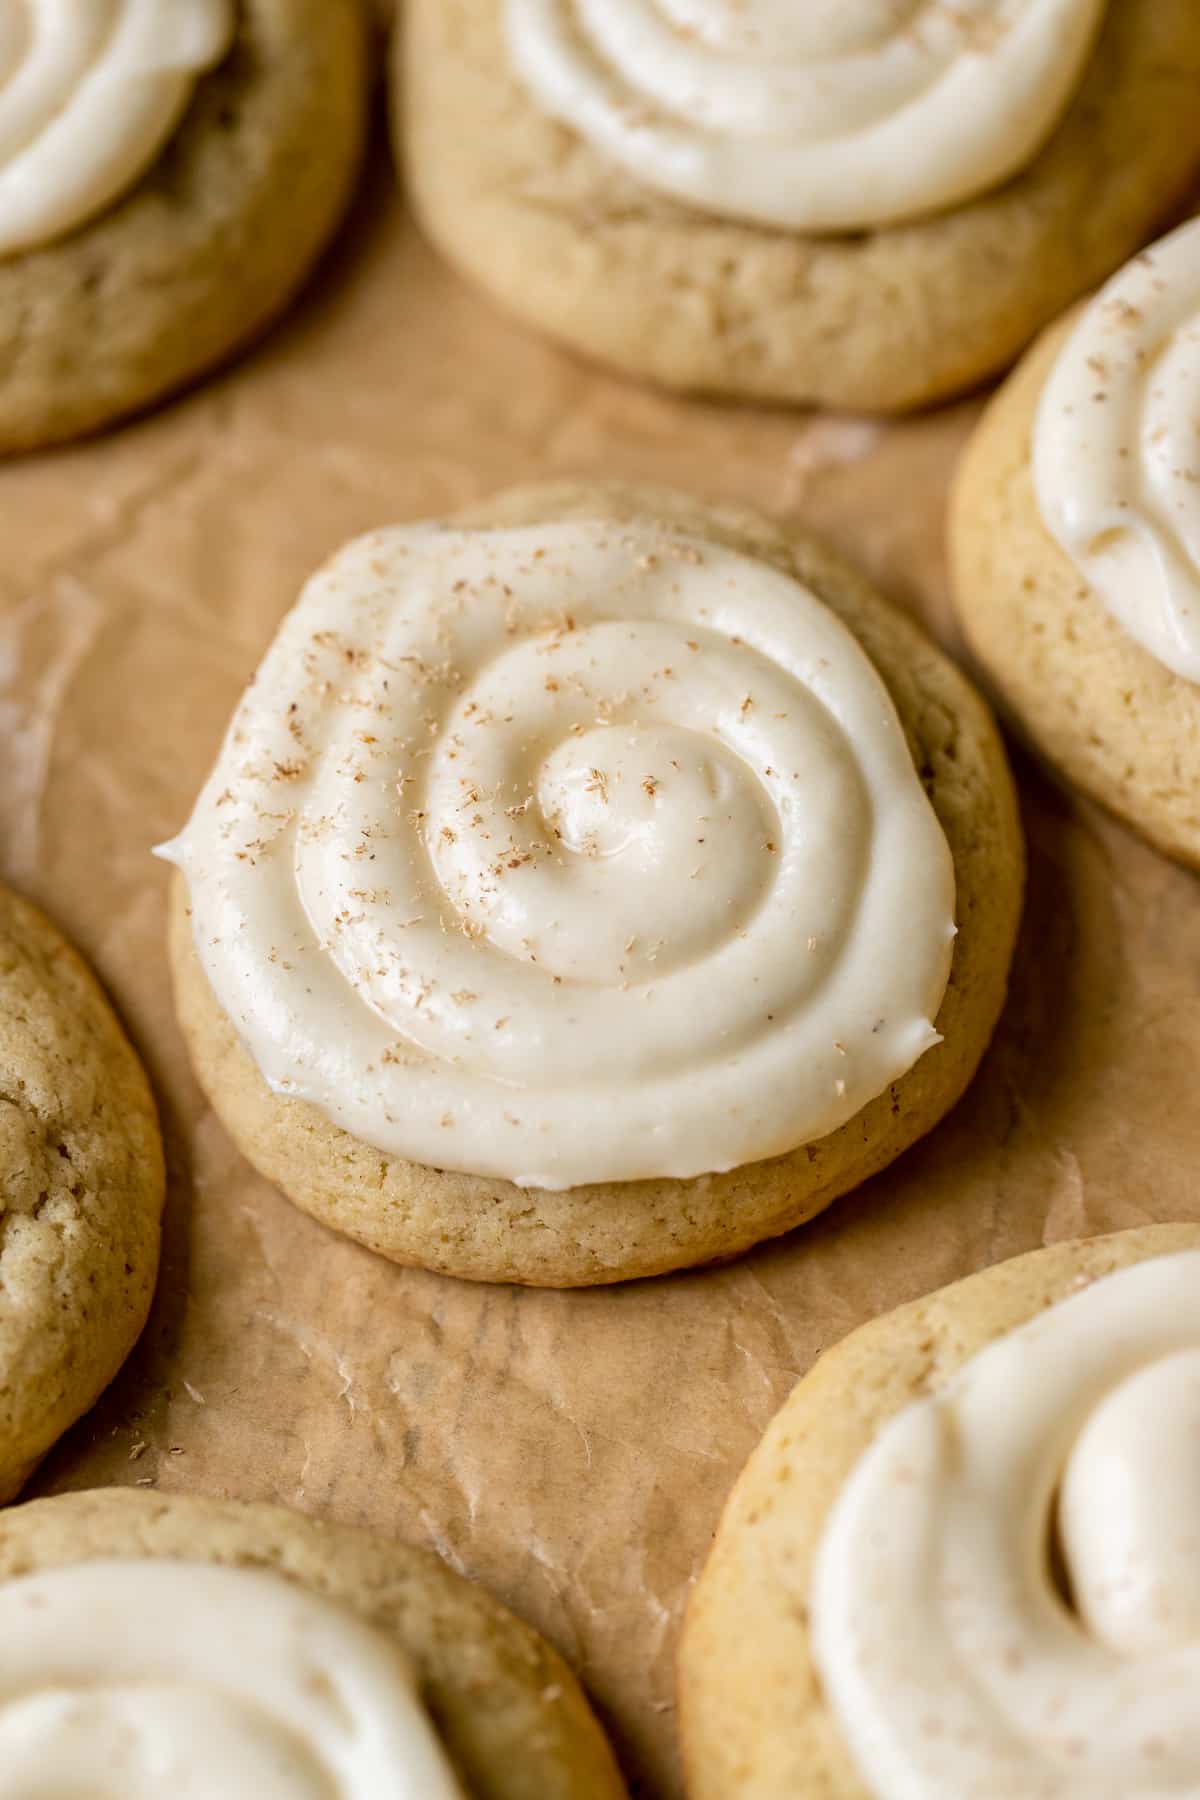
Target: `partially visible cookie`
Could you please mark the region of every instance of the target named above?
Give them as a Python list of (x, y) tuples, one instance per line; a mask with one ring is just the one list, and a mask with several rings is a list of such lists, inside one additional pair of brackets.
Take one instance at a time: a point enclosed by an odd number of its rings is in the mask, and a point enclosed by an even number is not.
[[(1167, 1224), (1054, 1246), (1005, 1262), (868, 1323), (821, 1357), (784, 1404), (737, 1481), (689, 1606), (680, 1655), (680, 1724), (690, 1800), (877, 1800), (882, 1792), (1003, 1800), (1020, 1795), (1111, 1797), (1164, 1792), (1151, 1778), (1162, 1759), (1184, 1793), (1196, 1785), (1179, 1777), (1178, 1742), (1146, 1748), (1122, 1736), (1122, 1708), (1111, 1703), (1113, 1683), (1129, 1704), (1146, 1697), (1163, 1735), (1171, 1730), (1173, 1681), (1176, 1724), (1192, 1718), (1190, 1689), (1177, 1686), (1182, 1667), (1194, 1667), (1198, 1641), (1115, 1652), (1093, 1620), (1077, 1616), (1088, 1573), (1134, 1546), (1154, 1558), (1173, 1548), (1165, 1514), (1145, 1534), (1135, 1525), (1141, 1480), (1160, 1490), (1164, 1508), (1187, 1499), (1145, 1452), (1128, 1455), (1132, 1432), (1126, 1407), (1106, 1469), (1097, 1463), (1083, 1429), (1130, 1380), (1155, 1368), (1164, 1433), (1191, 1447), (1169, 1407), (1196, 1408), (1195, 1291), (1200, 1279), (1200, 1226)], [(848, 1715), (818, 1670), (818, 1634), (826, 1677), (844, 1649), (843, 1623), (865, 1632), (859, 1612), (831, 1618), (815, 1579), (850, 1479), (905, 1408), (946, 1395), (981, 1353), (1035, 1319), (1053, 1334), (1053, 1343), (1010, 1340), (1010, 1357), (972, 1406), (917, 1418), (909, 1453), (893, 1468), (885, 1504), (850, 1521), (865, 1531), (863, 1561), (908, 1542), (914, 1524), (932, 1537), (917, 1580), (931, 1615), (911, 1617), (909, 1655), (921, 1691), (904, 1715), (931, 1744), (974, 1754), (982, 1734), (955, 1734), (948, 1690), (964, 1674), (998, 1739), (980, 1779), (884, 1787), (867, 1779), (851, 1750), (845, 1720), (870, 1754), (886, 1751), (869, 1664), (859, 1662), (859, 1705)], [(1178, 1275), (1164, 1262), (1169, 1302), (1187, 1290), (1191, 1304), (1114, 1301), (1107, 1325), (1101, 1277), (1182, 1252)], [(1098, 1534), (1055, 1523), (1056, 1487), (1081, 1451)], [(1107, 1708), (1093, 1696), (1087, 1746), (1070, 1741), (1082, 1676), (1106, 1683)], [(992, 1580), (996, 1537), (1021, 1540), (1020, 1572), (1004, 1585)], [(1086, 1330), (1067, 1330), (1047, 1309), (1083, 1296), (1090, 1302)], [(1149, 1599), (1146, 1562), (1130, 1561), (1125, 1570), (1131, 1616)], [(1002, 1758), (1015, 1751), (1007, 1731), (1014, 1719), (1016, 1756), (1035, 1745), (1035, 1770), (1016, 1784)], [(881, 1657), (894, 1651), (897, 1626), (886, 1581), (873, 1616), (885, 1621)], [(922, 1663), (945, 1631), (958, 1653), (938, 1679)], [(1048, 1562), (1056, 1538), (1080, 1585), (1072, 1596)], [(1038, 1650), (1044, 1633), (1061, 1662), (1035, 1668), (1024, 1629)], [(1183, 1591), (1196, 1592), (1197, 1561), (1192, 1538)], [(966, 1497), (955, 1481), (963, 1468), (978, 1484)], [(1005, 1493), (999, 1510), (988, 1504), (994, 1480)], [(1000, 1595), (993, 1619), (979, 1596)], [(1149, 1784), (1129, 1778), (1127, 1755)], [(830, 1552), (844, 1567), (844, 1536)], [(1054, 1394), (1064, 1383), (1071, 1394), (1064, 1408)], [(965, 1544), (969, 1573), (957, 1584)], [(958, 1460), (954, 1426), (964, 1420)]]
[[(981, 8), (844, 6), (813, 10), (709, 7), (693, 27), (661, 0), (622, 0), (603, 9), (563, 0), (410, 0), (397, 50), (395, 132), (423, 226), (448, 257), (514, 312), (568, 345), (630, 374), (689, 391), (880, 412), (916, 407), (966, 388), (1008, 364), (1042, 326), (1129, 256), (1186, 198), (1200, 171), (1200, 14), (1191, 0), (1025, 0), (998, 20)], [(873, 221), (871, 206), (901, 208), (907, 197), (917, 214)], [(711, 195), (711, 205), (679, 198), (676, 189)], [(1032, 40), (1045, 61), (1021, 62)], [(984, 151), (1009, 154), (975, 166)]]
[[(245, 1760), (267, 1741), (300, 1795), (334, 1774), (322, 1751), (337, 1757), (340, 1794), (370, 1800), (385, 1792), (467, 1800), (619, 1800), (625, 1791), (607, 1743), (574, 1676), (547, 1643), (485, 1592), (425, 1552), (273, 1506), (109, 1489), (30, 1502), (0, 1517), (0, 1665), (15, 1647), (2, 1639), (21, 1582), (52, 1577), (51, 1599), (69, 1617), (71, 1568), (94, 1583), (87, 1597), (102, 1604), (120, 1593), (121, 1565), (127, 1565), (126, 1628), (116, 1630), (101, 1667), (87, 1667), (91, 1622), (80, 1620), (63, 1686), (82, 1675), (89, 1699), (76, 1695), (82, 1726), (66, 1715), (26, 1725), (46, 1763), (71, 1754), (77, 1742), (97, 1755), (115, 1718), (123, 1725), (117, 1752), (141, 1772), (159, 1733), (161, 1754), (180, 1756), (182, 1747), (220, 1792), (220, 1752), (233, 1748), (241, 1766), (226, 1772), (247, 1779)], [(165, 1571), (191, 1615), (173, 1616), (157, 1642), (158, 1571)], [(19, 1749), (22, 1702), (0, 1687), (0, 1745), (8, 1726)], [(178, 1643), (188, 1647), (173, 1696), (164, 1679)], [(181, 1733), (196, 1717), (207, 1720), (207, 1732), (188, 1746)], [(230, 1575), (251, 1571), (244, 1595)], [(56, 1652), (44, 1650), (47, 1686)], [(29, 1685), (33, 1638), (23, 1653)], [(237, 1608), (250, 1608), (239, 1634)], [(49, 1603), (33, 1584), (30, 1601)]]
[(989, 405), (962, 459), (951, 502), (949, 540), (957, 609), (965, 636), (1006, 707), (1032, 743), (1070, 780), (1173, 858), (1200, 868), (1200, 465), (1194, 426), (1200, 378), (1195, 348), (1200, 317), (1200, 224), (1192, 223), (1140, 255), (1084, 307), (1048, 331)]
[[(50, 108), (35, 168), (29, 152), (0, 164), (0, 240), (8, 220), (17, 249), (0, 245), (0, 453), (26, 450), (83, 435), (156, 402), (213, 367), (268, 324), (292, 296), (343, 213), (359, 163), (366, 119), (365, 14), (360, 0), (191, 0), (150, 23), (121, 0), (111, 35), (96, 48), (97, 58), (126, 40), (131, 71), (106, 113), (100, 111), (60, 34), (63, 92), (52, 97), (68, 111), (69, 134)], [(117, 154), (129, 160), (130, 184), (111, 181), (95, 189), (101, 209), (77, 220), (60, 189), (68, 162), (80, 172)], [(112, 120), (138, 108), (148, 109), (144, 135), (153, 148), (146, 168), (132, 155), (143, 139), (114, 145), (98, 134), (97, 115)], [(153, 54), (185, 69), (195, 88), (165, 76), (162, 100), (147, 100), (135, 77), (139, 59)], [(11, 196), (31, 188), (33, 172), (50, 236), (41, 242)], [(0, 124), (9, 92), (16, 93), (21, 64), (0, 67)], [(220, 61), (206, 73), (201, 65), (214, 46)], [(231, 36), (220, 36), (222, 17), (233, 13)], [(180, 97), (187, 100), (184, 116), (171, 125)], [(87, 30), (82, 13), (69, 29)]]
[(142, 1068), (91, 973), (44, 916), (9, 890), (0, 887), (0, 1502), (12, 1497), (58, 1437), (93, 1404), (129, 1354), (147, 1318), (157, 1270), (164, 1185), (163, 1155), (154, 1105)]
[[(566, 484), (512, 492), (443, 524), (395, 528), (351, 544), (306, 590), (260, 670), (190, 825), (167, 853), (188, 872), (172, 898), (170, 942), (178, 1012), (198, 1079), (251, 1162), (311, 1214), (397, 1261), (477, 1279), (573, 1287), (723, 1259), (803, 1222), (895, 1158), (948, 1111), (976, 1070), (1003, 1000), (1022, 893), (1023, 849), (1010, 777), (992, 721), (968, 683), (916, 628), (835, 557), (750, 515), (649, 488)], [(208, 971), (235, 983), (223, 1004)]]

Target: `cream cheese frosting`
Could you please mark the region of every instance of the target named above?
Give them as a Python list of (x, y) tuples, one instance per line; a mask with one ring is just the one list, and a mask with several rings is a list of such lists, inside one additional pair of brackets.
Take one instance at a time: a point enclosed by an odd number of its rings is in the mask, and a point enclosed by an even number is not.
[(534, 529), (394, 528), (354, 541), (306, 586), (247, 692), (187, 827), (163, 852), (187, 876), (197, 951), (217, 997), (275, 1092), (310, 1100), (357, 1138), (416, 1162), (550, 1188), (659, 1176), (691, 1177), (786, 1151), (837, 1129), (938, 1041), (933, 1022), (947, 983), (953, 942), (954, 868), (887, 691), (852, 634), (803, 586), (769, 565), (660, 527), (561, 522)]
[(1118, 623), (1163, 665), (1190, 682), (1200, 681), (1200, 297), (1200, 221), (1191, 221), (1143, 253), (1117, 274), (1083, 312), (1051, 371), (1042, 394), (1034, 437), (1034, 474), (1038, 507), (1047, 528)]
[(168, 1793), (180, 1800), (419, 1800), (465, 1800), (417, 1694), (413, 1671), (398, 1648), (347, 1610), (282, 1578), (262, 1571), (152, 1560), (80, 1563), (24, 1576), (0, 1586), (0, 1766), (5, 1800), (32, 1800), (85, 1793), (94, 1800), (149, 1800)]
[(1190, 1251), (1129, 1267), (1089, 1285), (975, 1356), (941, 1389), (895, 1416), (860, 1460), (834, 1506), (818, 1551), (812, 1587), (813, 1648), (825, 1693), (868, 1789), (880, 1800), (1181, 1800), (1200, 1791), (1200, 1313), (1200, 1252)]
[(540, 105), (648, 187), (712, 213), (769, 226), (815, 233), (884, 226), (952, 207), (1003, 182), (1026, 166), (1062, 117), (1080, 79), (1105, 8), (1100, 0), (815, 0), (503, 0), (511, 63)]
[(26, 251), (53, 241), (95, 215), (135, 184), (156, 159), (180, 119), (200, 73), (217, 62), (228, 50), (233, 34), (233, 0), (0, 0), (0, 257)]

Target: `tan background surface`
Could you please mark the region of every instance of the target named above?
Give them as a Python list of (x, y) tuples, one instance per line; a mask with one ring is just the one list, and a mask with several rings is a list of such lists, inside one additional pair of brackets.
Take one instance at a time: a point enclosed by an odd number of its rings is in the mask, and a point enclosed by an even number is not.
[(163, 1108), (172, 1176), (164, 1276), (148, 1336), (112, 1393), (48, 1462), (33, 1492), (116, 1482), (280, 1501), (434, 1546), (545, 1629), (587, 1679), (634, 1778), (648, 1794), (676, 1795), (670, 1659), (679, 1616), (728, 1486), (774, 1409), (819, 1351), (869, 1315), (1003, 1256), (1075, 1233), (1199, 1215), (1200, 1114), (1195, 1106), (1200, 929), (1196, 884), (1022, 764), (1032, 883), (1010, 1007), (976, 1086), (941, 1131), (815, 1226), (724, 1271), (572, 1295), (473, 1288), (393, 1268), (323, 1232), (248, 1171), (199, 1099), (172, 1019), (161, 940), (168, 873), (148, 852), (184, 819), (239, 691), (306, 573), (348, 535), (381, 522), (445, 511), (517, 480), (572, 474), (639, 477), (742, 500), (823, 533), (952, 643), (940, 542), (945, 486), (972, 407), (894, 427), (680, 404), (577, 366), (494, 314), (438, 265), (401, 214), (381, 157), (340, 248), (300, 311), (241, 366), (175, 408), (94, 446), (0, 468), (0, 872), (44, 903), (103, 973), (148, 1061)]

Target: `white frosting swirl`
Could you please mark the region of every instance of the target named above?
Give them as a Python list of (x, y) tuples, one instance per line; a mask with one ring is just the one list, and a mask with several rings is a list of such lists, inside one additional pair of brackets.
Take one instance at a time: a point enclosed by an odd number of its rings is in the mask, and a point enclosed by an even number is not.
[(86, 1793), (90, 1800), (205, 1800), (452, 1800), (464, 1800), (417, 1694), (412, 1669), (394, 1644), (343, 1608), (272, 1573), (200, 1564), (133, 1560), (83, 1563), (25, 1576), (0, 1586), (0, 1783), (6, 1800), (43, 1800)]
[(1113, 616), (1160, 663), (1191, 682), (1200, 681), (1200, 310), (1200, 221), (1191, 221), (1137, 257), (1114, 277), (1086, 309), (1055, 363), (1042, 394), (1034, 439), (1034, 473), (1038, 503), (1045, 525)]
[(941, 1390), (894, 1417), (856, 1466), (830, 1514), (813, 1579), (813, 1647), (826, 1695), (869, 1790), (883, 1800), (1185, 1800), (1200, 1787), (1200, 1251), (1143, 1262), (1095, 1282), (973, 1357)]
[(233, 35), (233, 0), (0, 0), (0, 255), (11, 255), (52, 241), (102, 210), (137, 181), (153, 162), (177, 124), (200, 73), (225, 55)]
[(997, 185), (1027, 165), (1064, 112), (1080, 78), (1104, 9), (1102, 0), (789, 0), (504, 0), (508, 45), (513, 64), (542, 106), (649, 187), (716, 214), (810, 233), (887, 225), (952, 206)]
[(418, 527), (379, 532), (351, 544), (305, 588), (247, 693), (186, 831), (163, 852), (187, 873), (198, 953), (218, 998), (274, 1089), (311, 1100), (358, 1138), (414, 1161), (548, 1187), (713, 1171), (784, 1151), (833, 1131), (931, 1047), (952, 953), (953, 867), (888, 694), (855, 638), (804, 587), (768, 565), (662, 529), (594, 523), (487, 532)]

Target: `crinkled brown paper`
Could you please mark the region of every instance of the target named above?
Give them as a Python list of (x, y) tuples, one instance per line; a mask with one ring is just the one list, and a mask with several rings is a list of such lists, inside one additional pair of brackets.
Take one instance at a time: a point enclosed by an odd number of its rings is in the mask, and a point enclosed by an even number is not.
[(1030, 896), (1008, 1011), (978, 1081), (948, 1122), (908, 1156), (814, 1225), (723, 1270), (575, 1294), (479, 1287), (400, 1270), (325, 1232), (249, 1171), (196, 1090), (173, 1018), (162, 944), (167, 872), (148, 852), (183, 823), (241, 688), (306, 575), (348, 536), (387, 522), (444, 513), (516, 481), (578, 474), (643, 478), (740, 500), (825, 535), (954, 646), (940, 542), (946, 484), (974, 406), (896, 426), (681, 403), (585, 368), (495, 313), (440, 265), (403, 215), (380, 155), (346, 238), (299, 310), (239, 367), (159, 415), (87, 447), (0, 467), (0, 723), (6, 758), (0, 806), (2, 874), (43, 903), (101, 970), (150, 1066), (163, 1112), (171, 1173), (163, 1279), (147, 1336), (107, 1398), (46, 1463), (33, 1492), (115, 1483), (271, 1500), (424, 1543), (488, 1585), (552, 1637), (588, 1682), (639, 1792), (678, 1795), (671, 1666), (679, 1619), (730, 1483), (781, 1399), (818, 1353), (868, 1317), (995, 1260), (1077, 1233), (1200, 1216), (1200, 1111), (1195, 1107), (1200, 919), (1196, 883), (1020, 761), (1031, 856)]

